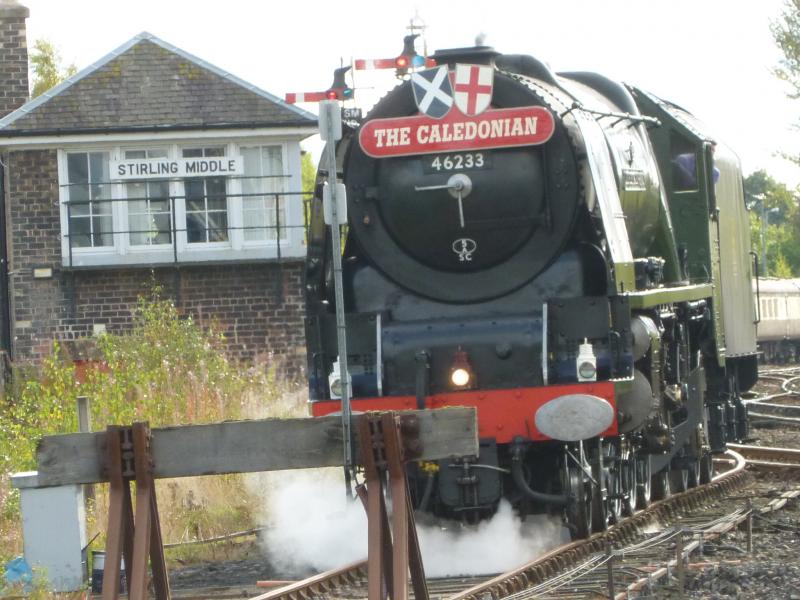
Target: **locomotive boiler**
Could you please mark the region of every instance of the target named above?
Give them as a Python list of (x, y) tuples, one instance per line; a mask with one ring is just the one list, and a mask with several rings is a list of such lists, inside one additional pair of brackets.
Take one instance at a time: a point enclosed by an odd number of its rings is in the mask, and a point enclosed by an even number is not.
[[(584, 536), (662, 496), (709, 479), (712, 453), (747, 435), (747, 417), (740, 397), (758, 378), (747, 217), (738, 158), (687, 111), (640, 89), (589, 72), (555, 73), (531, 56), (500, 54), (487, 47), (442, 50), (433, 55), (437, 66), (414, 73), (383, 97), (361, 123), (351, 123), (335, 151), (347, 192), (348, 222), (343, 234), (343, 294), (353, 411), (475, 406), (478, 412), (480, 456), (411, 465), (409, 474), (415, 506), (432, 513), (470, 521), (491, 515), (504, 497), (521, 513), (560, 512), (575, 536)], [(329, 233), (322, 220), (321, 183), (311, 213), (306, 277), (308, 370), (312, 413), (319, 416), (340, 410), (335, 309)]]

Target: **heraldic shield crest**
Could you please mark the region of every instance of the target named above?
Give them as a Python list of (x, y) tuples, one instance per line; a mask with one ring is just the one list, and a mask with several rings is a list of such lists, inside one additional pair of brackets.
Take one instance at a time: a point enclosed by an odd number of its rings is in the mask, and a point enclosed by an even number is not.
[(457, 108), (464, 114), (468, 116), (474, 116), (480, 114), (489, 107), (492, 98), (494, 70), (491, 66), (464, 64), (456, 64), (454, 82), (455, 92), (454, 97)]
[(437, 119), (444, 117), (449, 111), (453, 104), (453, 92), (447, 66), (441, 66), (412, 73), (411, 82), (415, 100), (420, 111), (430, 117)]

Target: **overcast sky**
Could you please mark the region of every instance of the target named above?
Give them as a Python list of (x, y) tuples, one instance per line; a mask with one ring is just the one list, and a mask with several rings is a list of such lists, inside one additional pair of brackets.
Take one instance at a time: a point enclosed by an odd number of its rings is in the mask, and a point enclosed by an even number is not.
[[(780, 16), (783, 0), (574, 0), (518, 2), (509, 0), (400, 2), (377, 0), (322, 2), (315, 0), (276, 1), (218, 0), (19, 0), (32, 12), (28, 22), (29, 45), (43, 37), (56, 44), (66, 62), (84, 68), (140, 32), (145, 30), (282, 98), (285, 92), (326, 90), (340, 59), (393, 57), (400, 51), (408, 22), (416, 13), (427, 24), (426, 38), (428, 50), (472, 45), (478, 33), (486, 34), (485, 43), (504, 53), (529, 53), (549, 63), (554, 70), (590, 70), (636, 85), (679, 104), (709, 124), (716, 137), (733, 147), (741, 158), (745, 174), (761, 168), (794, 187), (800, 182), (800, 169), (774, 155), (779, 151), (800, 153), (800, 137), (791, 126), (800, 119), (800, 102), (785, 98), (786, 87), (770, 72), (781, 58), (769, 31), (769, 23)], [(356, 76), (358, 105), (367, 108), (396, 82), (389, 73)]]

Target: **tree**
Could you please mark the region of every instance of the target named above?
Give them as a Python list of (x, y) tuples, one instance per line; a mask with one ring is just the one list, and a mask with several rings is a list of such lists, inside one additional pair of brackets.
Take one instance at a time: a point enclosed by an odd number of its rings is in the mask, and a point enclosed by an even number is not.
[(761, 255), (766, 250), (768, 260), (767, 273), (772, 276), (790, 277), (800, 275), (800, 212), (797, 195), (787, 188), (785, 184), (778, 182), (761, 169), (744, 178), (744, 189), (746, 201), (750, 210), (750, 227), (751, 247)]
[(771, 31), (776, 43), (783, 54), (783, 58), (779, 62), (779, 67), (774, 70), (775, 74), (790, 85), (792, 90), (788, 95), (795, 99), (800, 98), (800, 0), (786, 0), (784, 10), (780, 18), (771, 24)]
[(32, 80), (33, 84), (31, 97), (35, 98), (77, 72), (77, 67), (73, 64), (62, 68), (60, 54), (52, 43), (44, 39), (40, 39), (35, 42), (30, 61), (32, 65), (33, 76)]
[(311, 154), (307, 151), (303, 151), (301, 154), (301, 179), (303, 192), (308, 195), (313, 194), (316, 180), (316, 167), (314, 164)]

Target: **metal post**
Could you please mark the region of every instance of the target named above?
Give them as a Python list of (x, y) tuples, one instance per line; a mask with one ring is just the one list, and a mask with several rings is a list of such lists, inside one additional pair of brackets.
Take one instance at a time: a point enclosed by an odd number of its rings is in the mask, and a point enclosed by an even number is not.
[(284, 291), (283, 270), (281, 250), (281, 232), (280, 209), (280, 198), (278, 193), (274, 194), (275, 212), (276, 240), (276, 256), (278, 268), (277, 278), (277, 295), (280, 303), (283, 303), (284, 299)]
[(761, 257), (763, 276), (768, 277), (767, 235), (770, 214), (777, 214), (781, 211), (776, 207), (766, 209), (766, 199), (762, 193), (759, 198), (761, 202)]
[(748, 512), (746, 524), (746, 547), (748, 555), (752, 555), (753, 549), (753, 509), (752, 500), (748, 498), (747, 502)]
[(72, 267), (73, 265), (73, 233), (71, 229), (71, 202), (66, 202), (67, 214), (67, 224), (69, 233), (67, 234), (68, 238), (68, 244), (69, 266)]
[(613, 565), (614, 561), (614, 555), (612, 546), (609, 542), (606, 547), (607, 559), (608, 592), (609, 600), (614, 600), (615, 596), (615, 589)]
[(280, 208), (280, 196), (277, 192), (275, 195), (274, 193), (275, 207), (275, 223), (276, 231), (277, 253), (277, 260), (280, 261), (281, 259), (281, 231)]
[(767, 253), (766, 238), (768, 213), (767, 214), (764, 197), (761, 200), (761, 254), (762, 270), (765, 277), (768, 275), (767, 265)]
[(678, 598), (684, 598), (685, 580), (685, 569), (683, 553), (684, 555), (683, 530), (679, 530), (676, 540), (676, 565), (678, 584)]
[(178, 260), (177, 248), (177, 244), (176, 213), (175, 202), (176, 198), (174, 196), (170, 196), (169, 199), (171, 215), (171, 232), (173, 251), (173, 262), (177, 264)]
[[(91, 431), (91, 423), (88, 397), (84, 396), (78, 396), (76, 400), (77, 406), (78, 429), (80, 433), (87, 433)], [(94, 488), (94, 484), (87, 484), (83, 486), (84, 501), (87, 503), (93, 502), (95, 498)]]
[(338, 206), (336, 154), (336, 140), (337, 134), (335, 124), (339, 115), (340, 108), (337, 101), (322, 101), (319, 109), (326, 113), (325, 123), (327, 131), (321, 132), (326, 142), (325, 150), (327, 155), (328, 181), (331, 197), (331, 238), (336, 315), (340, 378), (342, 389), (341, 400), (344, 446), (344, 469), (348, 495), (350, 494), (353, 466), (352, 435), (351, 428), (351, 394), (347, 363), (347, 349), (342, 277), (341, 238), (341, 231), (339, 223)]

